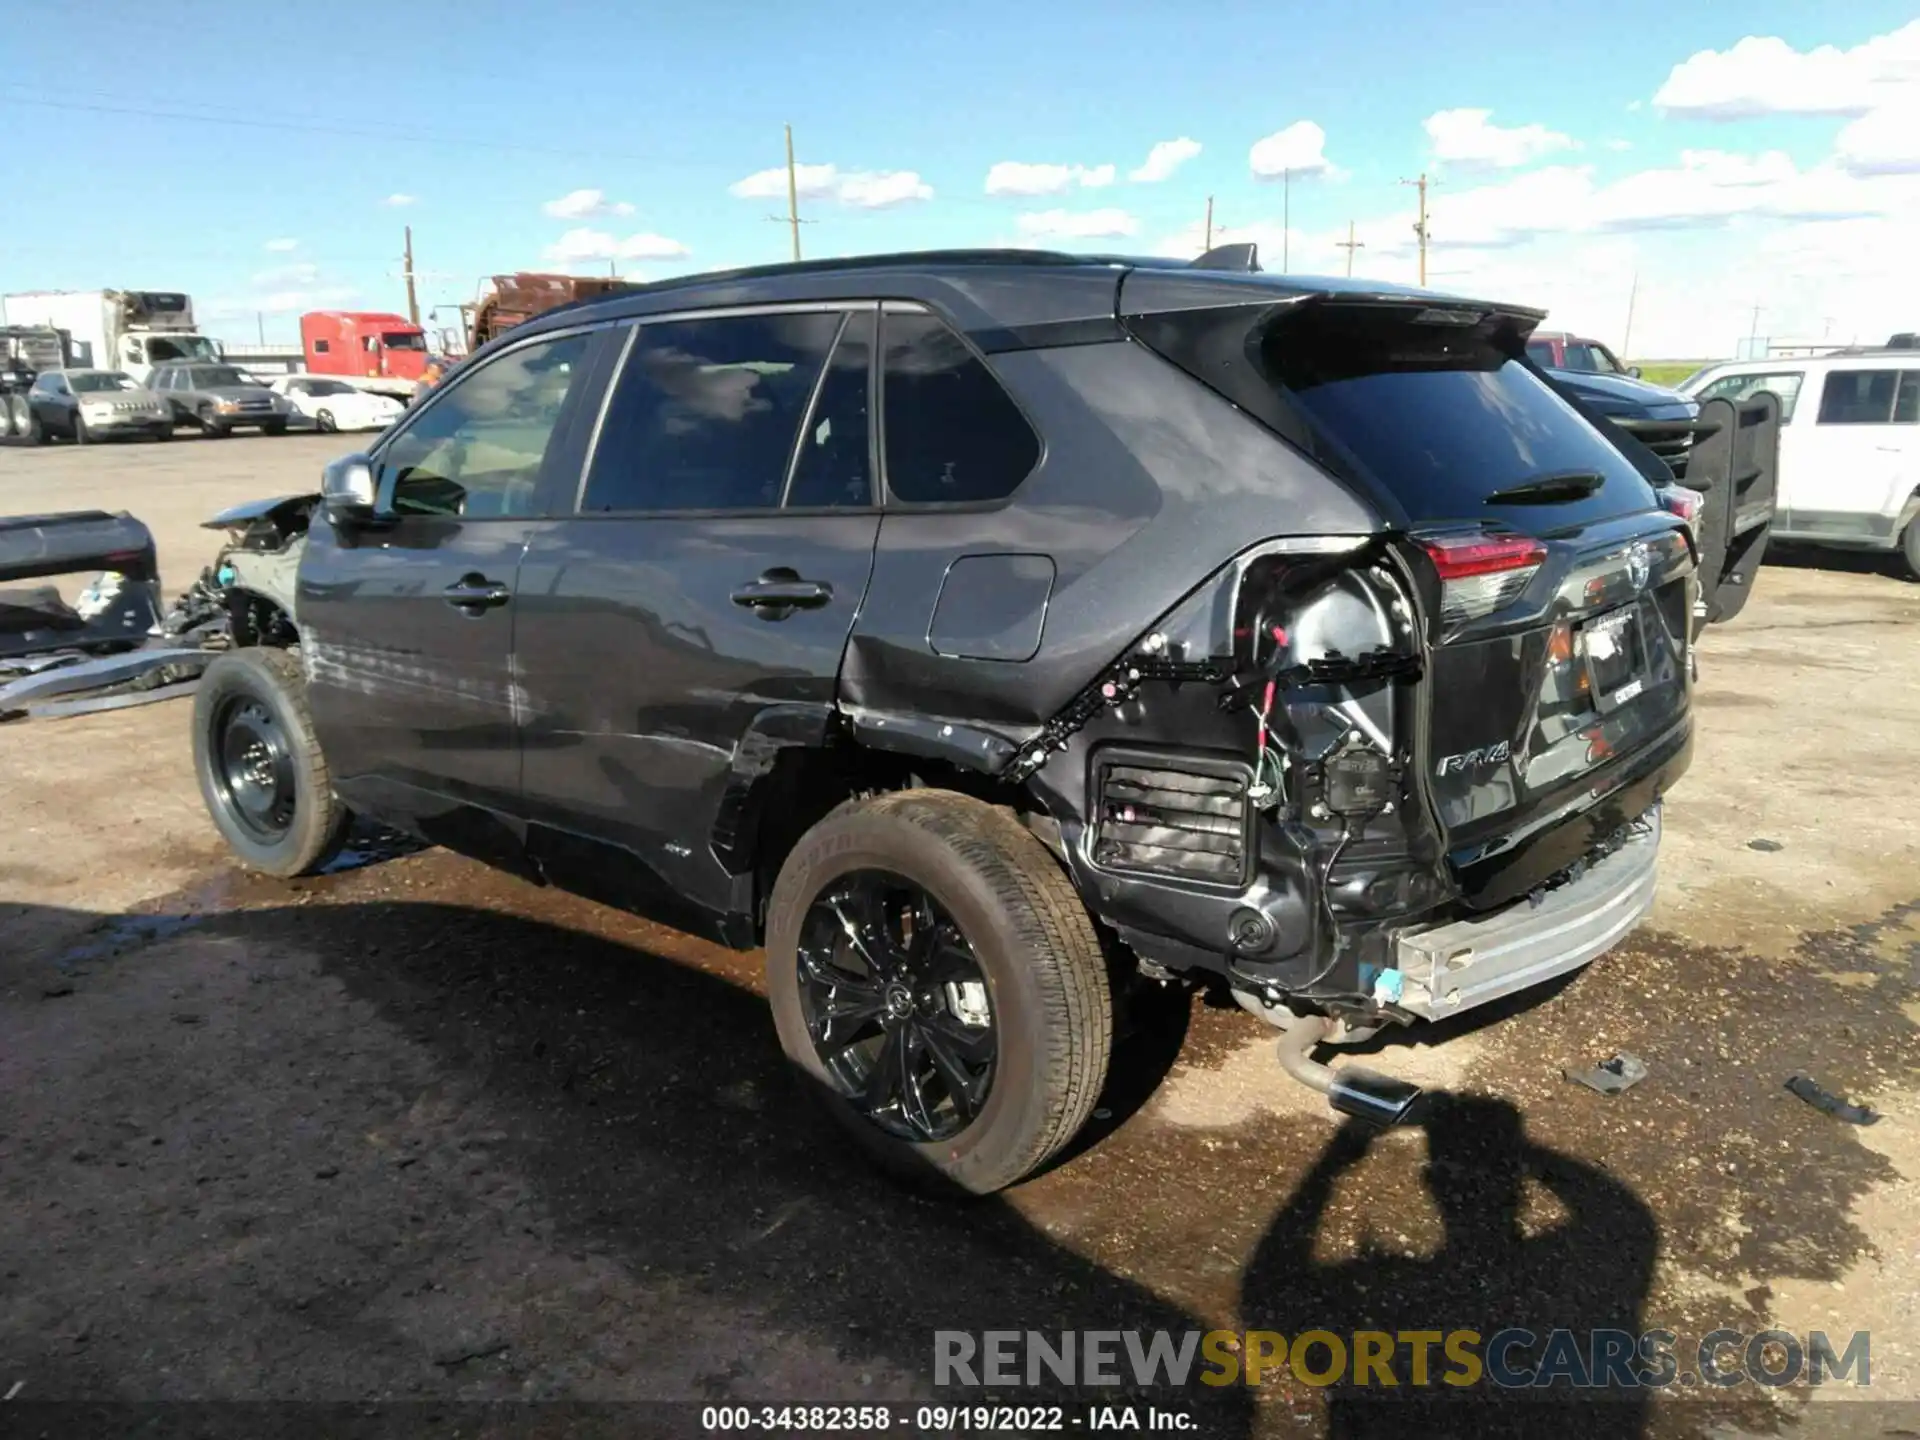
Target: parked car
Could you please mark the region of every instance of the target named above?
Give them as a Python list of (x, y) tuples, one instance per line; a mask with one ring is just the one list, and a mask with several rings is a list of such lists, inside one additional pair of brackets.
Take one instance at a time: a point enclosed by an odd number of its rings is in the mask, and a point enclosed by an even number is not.
[(1194, 265), (977, 251), (863, 258), (665, 281), (528, 319), (474, 355), (365, 453), (330, 465), (305, 534), (276, 542), (297, 567), (290, 616), (261, 594), (238, 597), (260, 631), (297, 635), (297, 653), (246, 645), (214, 660), (196, 697), (194, 763), (213, 821), (244, 863), (280, 876), (312, 872), (340, 847), (352, 811), (742, 949), (762, 945), (778, 1040), (809, 1087), (879, 1157), (984, 1192), (1016, 1182), (1072, 1141), (1107, 1079), (1118, 1010), (1155, 981), (1218, 985), (1283, 1031), (1281, 1065), (1348, 1113), (1395, 1121), (1418, 1093), (1397, 1079), (1315, 1061), (1314, 1048), (1453, 1016), (1586, 965), (1629, 931), (1653, 901), (1661, 804), (1691, 756), (1690, 619), (1696, 567), (1688, 526), (1630, 455), (1559, 396), (1523, 356), (1539, 311), (1374, 284), (1255, 273), (1249, 248)]
[(1920, 350), (1891, 346), (1808, 358), (1737, 361), (1713, 366), (1685, 382), (1693, 399), (1742, 399), (1765, 391), (1778, 397), (1782, 416), (1779, 491), (1774, 536), (1780, 540), (1846, 548), (1898, 552), (1910, 577), (1920, 580)]
[(60, 437), (80, 443), (132, 436), (170, 441), (173, 435), (173, 422), (167, 404), (151, 390), (140, 386), (124, 372), (89, 369), (63, 369), (46, 371), (36, 377), (26, 395), (32, 422), (27, 438)]
[(172, 362), (155, 365), (148, 385), (169, 404), (176, 421), (198, 426), (209, 438), (222, 438), (238, 428), (257, 428), (268, 434), (285, 434), (294, 411), (286, 400), (229, 364), (200, 362)]
[(405, 407), (398, 401), (388, 396), (362, 391), (337, 379), (297, 375), (276, 379), (270, 388), (290, 406), (298, 420), (323, 433), (384, 429), (402, 414)]

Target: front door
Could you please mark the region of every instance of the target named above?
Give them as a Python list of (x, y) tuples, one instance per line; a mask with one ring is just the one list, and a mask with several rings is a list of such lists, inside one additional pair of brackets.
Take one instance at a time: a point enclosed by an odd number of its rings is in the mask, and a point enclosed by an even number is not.
[(723, 811), (780, 740), (825, 734), (845, 644), (867, 586), (878, 526), (868, 414), (874, 310), (816, 309), (649, 322), (635, 328), (608, 403), (575, 514), (534, 527), (516, 591), (516, 652), (525, 708), (522, 735), (530, 850), (558, 883), (699, 932), (737, 938), (752, 882), (713, 840)]
[(312, 709), (336, 788), (347, 800), (450, 846), (504, 864), (518, 857), (518, 703), (512, 663), (518, 572), (523, 549), (554, 478), (565, 470), (595, 333), (577, 333), (518, 346), (495, 357), (440, 394), (375, 449), (373, 459), (381, 518), (369, 526), (338, 530), (316, 521), (299, 574), (298, 613)]

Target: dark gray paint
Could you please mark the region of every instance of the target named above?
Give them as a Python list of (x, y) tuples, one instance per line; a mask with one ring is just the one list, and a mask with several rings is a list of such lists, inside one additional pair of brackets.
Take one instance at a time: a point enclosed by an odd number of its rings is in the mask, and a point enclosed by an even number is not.
[(1022, 554), (1018, 555), (970, 555), (957, 558), (949, 568), (937, 598), (928, 639), (932, 651), (946, 657), (1020, 662), (1031, 659), (1040, 647), (1046, 610), (1056, 576), (1054, 561), (1047, 555)]

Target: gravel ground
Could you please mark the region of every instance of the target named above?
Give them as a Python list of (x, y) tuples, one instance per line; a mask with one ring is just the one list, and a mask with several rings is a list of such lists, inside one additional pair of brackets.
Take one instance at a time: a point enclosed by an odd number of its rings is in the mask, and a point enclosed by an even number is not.
[[(898, 1191), (865, 1171), (784, 1073), (759, 987), (759, 962), (436, 852), (370, 845), (361, 865), (288, 884), (240, 875), (217, 848), (187, 771), (184, 704), (0, 729), (0, 1330), (0, 1433), (202, 1433), (690, 1433), (699, 1413), (662, 1404), (930, 1398), (935, 1329), (1672, 1329), (1685, 1345), (1713, 1328), (1872, 1331), (1872, 1386), (1713, 1393), (1680, 1384), (1651, 1404), (1360, 1405), (1288, 1380), (1158, 1395), (1209, 1433), (1889, 1434), (1920, 1431), (1920, 1114), (1913, 1091), (1920, 1060), (1920, 589), (1862, 562), (1770, 566), (1750, 610), (1705, 644), (1695, 767), (1670, 803), (1661, 900), (1651, 925), (1570, 984), (1371, 1057), (1439, 1091), (1423, 1126), (1369, 1139), (1278, 1075), (1265, 1028), (1208, 997), (1166, 996), (1139, 1011), (1116, 1084), (1082, 1154), (1005, 1197), (961, 1207)], [(132, 508), (155, 526), (170, 590), (186, 583), (219, 541), (196, 522), (223, 503), (304, 488), (338, 440), (289, 439), (0, 453), (0, 514), (104, 503)], [(1651, 1077), (1609, 1100), (1560, 1078), (1619, 1049), (1644, 1057)], [(1798, 1072), (1883, 1110), (1866, 1129), (1818, 1113), (1782, 1088)], [(33, 1409), (64, 1398), (133, 1409)]]

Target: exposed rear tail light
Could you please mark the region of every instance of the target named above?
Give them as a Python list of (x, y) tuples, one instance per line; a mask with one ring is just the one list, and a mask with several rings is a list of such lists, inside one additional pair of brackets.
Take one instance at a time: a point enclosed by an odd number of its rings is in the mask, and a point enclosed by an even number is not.
[(1441, 621), (1444, 626), (1453, 626), (1494, 613), (1518, 598), (1546, 558), (1548, 548), (1539, 540), (1521, 536), (1468, 535), (1425, 539), (1420, 542), (1441, 580)]
[(1691, 531), (1694, 527), (1705, 505), (1705, 495), (1700, 491), (1677, 485), (1667, 485), (1659, 488), (1656, 492), (1664, 509), (1685, 521)]

